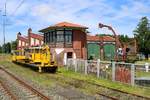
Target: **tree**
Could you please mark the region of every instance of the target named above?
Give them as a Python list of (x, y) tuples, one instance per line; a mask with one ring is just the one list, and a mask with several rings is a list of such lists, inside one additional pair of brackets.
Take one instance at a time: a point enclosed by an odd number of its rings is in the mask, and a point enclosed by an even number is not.
[(134, 34), (137, 41), (138, 49), (138, 51), (144, 54), (146, 59), (147, 57), (148, 59), (148, 54), (150, 54), (150, 29), (149, 25), (150, 25), (147, 17), (145, 17), (141, 18), (141, 19), (135, 30), (134, 29), (135, 34)]
[(113, 37), (113, 35), (109, 34), (96, 34), (96, 36), (109, 36)]
[(5, 54), (6, 53), (11, 53), (11, 44), (12, 43), (8, 42), (4, 45), (3, 46)]
[(121, 43), (125, 43), (129, 42), (130, 38), (126, 35), (119, 35), (119, 39)]
[(0, 53), (2, 53), (2, 46), (0, 46)]
[(12, 41), (11, 44), (11, 48), (12, 50), (16, 50), (17, 48), (17, 41)]

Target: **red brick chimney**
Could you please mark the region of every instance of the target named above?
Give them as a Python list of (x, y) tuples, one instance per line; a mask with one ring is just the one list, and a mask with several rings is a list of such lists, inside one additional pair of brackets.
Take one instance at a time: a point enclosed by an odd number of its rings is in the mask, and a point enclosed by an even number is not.
[(31, 36), (32, 30), (30, 27), (28, 30), (28, 40), (29, 46), (31, 46), (31, 42), (30, 44), (31, 41), (31, 37), (30, 39)]
[(32, 33), (32, 29), (30, 27), (28, 30), (28, 34)]

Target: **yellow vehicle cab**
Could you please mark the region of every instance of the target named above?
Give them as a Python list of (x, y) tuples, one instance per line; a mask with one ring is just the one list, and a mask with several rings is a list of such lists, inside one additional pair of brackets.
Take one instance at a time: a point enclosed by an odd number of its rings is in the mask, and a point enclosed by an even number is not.
[[(22, 63), (26, 62), (24, 63), (29, 66), (30, 65), (35, 67), (38, 68), (39, 72), (42, 72), (43, 70), (45, 71), (49, 71), (49, 70), (53, 72), (55, 72), (57, 69), (57, 67), (55, 59), (52, 59), (52, 53), (51, 55), (49, 46), (44, 46), (40, 47), (33, 47), (27, 48), (23, 50), (17, 50), (14, 52), (21, 51), (22, 54), (23, 52), (22, 56), (18, 55), (16, 57), (16, 54), (13, 54), (12, 60), (15, 61), (19, 62), (18, 61), (20, 62), (18, 63)], [(21, 59), (22, 59), (22, 61), (18, 60)]]
[(12, 55), (12, 60), (13, 62), (17, 62), (20, 61), (21, 62), (26, 60), (27, 59), (25, 55), (25, 51), (23, 50), (14, 50), (13, 52), (12, 50), (13, 57)]

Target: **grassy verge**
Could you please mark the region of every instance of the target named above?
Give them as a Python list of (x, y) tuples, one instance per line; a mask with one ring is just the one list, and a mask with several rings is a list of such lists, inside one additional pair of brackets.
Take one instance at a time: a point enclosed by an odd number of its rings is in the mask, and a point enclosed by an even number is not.
[(142, 71), (138, 71), (137, 73), (136, 71), (136, 76), (139, 77), (149, 77), (150, 79), (150, 71), (148, 72)]
[(150, 96), (150, 88), (145, 88), (137, 86), (132, 87), (132, 86), (126, 84), (122, 84), (117, 82), (113, 82), (109, 80), (101, 79), (95, 78), (97, 77), (89, 76), (89, 75), (87, 76), (82, 74), (82, 75), (78, 73), (75, 73), (71, 71), (66, 71), (66, 70), (62, 68), (63, 69), (60, 69), (61, 74), (60, 72), (60, 74), (67, 77), (79, 79), (86, 80), (84, 81), (96, 83), (102, 85), (116, 89), (122, 90), (130, 93), (134, 93), (136, 94)]
[(150, 63), (150, 60), (144, 60), (135, 62), (137, 64), (141, 64)]
[[(6, 55), (8, 56), (2, 57), (0, 55), (0, 65), (4, 65), (8, 69), (20, 76), (22, 76), (42, 86), (48, 86), (48, 87), (52, 86), (56, 84), (59, 84), (66, 87), (71, 86), (77, 89), (90, 94), (93, 94), (100, 90), (101, 89), (93, 85), (87, 83), (85, 82), (90, 82), (95, 83), (109, 87), (121, 90), (131, 93), (140, 94), (138, 95), (149, 96), (150, 98), (150, 88), (145, 88), (137, 86), (132, 87), (132, 86), (124, 84), (123, 84), (116, 82), (108, 81), (110, 80), (99, 79), (93, 76), (88, 75), (88, 76), (79, 73), (71, 72), (73, 71), (68, 71), (63, 68), (59, 68), (58, 72), (55, 74), (43, 73), (41, 74), (30, 69), (25, 67), (22, 67), (18, 65), (11, 63), (11, 59), (10, 56)], [(84, 83), (82, 83), (78, 81), (74, 80), (75, 79), (84, 80)]]

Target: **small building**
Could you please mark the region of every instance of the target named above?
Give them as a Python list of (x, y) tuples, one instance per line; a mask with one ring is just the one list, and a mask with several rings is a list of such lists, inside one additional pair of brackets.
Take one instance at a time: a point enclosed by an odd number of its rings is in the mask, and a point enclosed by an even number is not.
[(28, 38), (27, 36), (23, 36), (20, 32), (17, 34), (17, 49), (22, 49), (28, 47), (28, 41), (29, 43)]
[(105, 35), (107, 36), (95, 36), (87, 35), (87, 49), (88, 59), (90, 59), (92, 57), (94, 59), (110, 60), (113, 60), (115, 56), (116, 47), (115, 43), (115, 39), (113, 37), (109, 36)]
[(38, 32), (40, 32), (44, 33), (44, 43), (48, 45), (51, 49), (51, 53), (55, 54), (56, 60), (57, 58), (57, 63), (60, 65), (66, 64), (67, 58), (76, 58), (87, 59), (87, 49), (86, 51), (87, 43), (86, 38), (87, 34), (86, 33), (86, 29), (88, 29), (88, 27), (72, 23), (66, 22), (63, 22), (56, 24), (43, 29)]
[(26, 48), (33, 46), (39, 46), (43, 45), (44, 41), (43, 43), (43, 36), (42, 35), (33, 33), (31, 28), (29, 28), (28, 31), (28, 35), (27, 36), (23, 36), (20, 32), (17, 34), (17, 49), (21, 49)]

